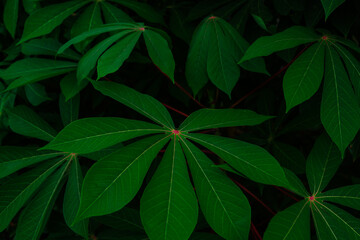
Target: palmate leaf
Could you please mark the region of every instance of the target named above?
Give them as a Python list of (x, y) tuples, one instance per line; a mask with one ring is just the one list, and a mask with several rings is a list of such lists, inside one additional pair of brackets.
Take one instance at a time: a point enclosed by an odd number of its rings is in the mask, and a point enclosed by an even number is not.
[(51, 126), (30, 108), (24, 105), (19, 105), (7, 111), (9, 116), (9, 124), (12, 131), (25, 136), (37, 138), (45, 141), (49, 141), (53, 140), (57, 133)]
[(257, 125), (267, 120), (272, 118), (272, 116), (267, 116), (258, 114), (250, 110), (238, 109), (202, 109), (193, 113), (188, 117), (185, 120), (180, 126), (179, 129), (181, 131), (195, 131), (213, 128), (227, 127), (242, 126), (250, 126)]
[(250, 226), (250, 221), (251, 213), (250, 206), (246, 198), (241, 191), (220, 169), (212, 167), (213, 164), (210, 159), (190, 142), (182, 139), (181, 143), (190, 167), (196, 191), (201, 209), (207, 221), (215, 232), (226, 239), (233, 240), (248, 239), (248, 235)]
[(303, 200), (299, 202), (280, 212), (273, 217), (268, 226), (265, 232), (264, 236), (264, 240), (273, 240), (277, 239), (286, 240), (310, 240), (310, 214), (309, 201)]
[(302, 44), (311, 42), (316, 41), (321, 38), (311, 30), (307, 28), (300, 26), (295, 26), (290, 28), (289, 28), (282, 32), (275, 34), (272, 36), (261, 37), (256, 40), (246, 51), (239, 63), (242, 63), (246, 61), (254, 58), (263, 56), (267, 56), (275, 52), (295, 47)]
[(209, 43), (209, 38), (210, 40), (209, 34), (210, 22), (205, 18), (198, 26), (195, 30), (191, 40), (189, 52), (187, 57), (185, 73), (188, 84), (192, 90), (195, 96), (201, 88), (203, 88), (208, 81), (208, 77), (206, 64), (206, 60), (208, 55)]
[(335, 174), (342, 161), (340, 153), (337, 147), (329, 138), (325, 133), (315, 142), (314, 146), (307, 159), (306, 172), (307, 177), (310, 187), (312, 194), (316, 196), (319, 193), (327, 186), (329, 182)]
[[(97, 71), (98, 73), (98, 79), (116, 71), (121, 67), (125, 60), (129, 57), (135, 46), (142, 32), (138, 30), (134, 30), (132, 31), (127, 31), (125, 35), (120, 38), (120, 39), (116, 37), (118, 42), (107, 50), (104, 54), (102, 54), (98, 61)], [(117, 34), (113, 36), (118, 36)], [(100, 51), (101, 53), (101, 48)]]
[(63, 207), (63, 213), (66, 224), (75, 232), (84, 237), (87, 238), (88, 234), (88, 223), (89, 223), (88, 219), (83, 220), (73, 225), (72, 224), (74, 221), (79, 207), (80, 201), (80, 196), (83, 179), (80, 165), (78, 160), (76, 156), (71, 156), (70, 160), (71, 162), (70, 170), (67, 184), (64, 196)]
[(360, 184), (355, 184), (357, 185), (352, 185), (338, 188), (330, 190), (320, 194), (317, 198), (323, 201), (327, 201), (336, 203), (345, 206), (358, 210), (360, 210)]
[(293, 63), (292, 63), (284, 76), (283, 85), (284, 92), (286, 103), (286, 109), (287, 113), (291, 108), (307, 100), (315, 94), (319, 88), (323, 78), (324, 68), (325, 45), (324, 41), (319, 42), (321, 43), (316, 43), (308, 49)]
[(360, 240), (360, 220), (351, 215), (345, 211), (331, 204), (325, 203), (320, 201), (316, 201), (312, 206), (312, 210), (315, 226), (317, 231), (317, 235), (319, 239), (339, 240), (345, 240), (349, 239)]
[(285, 187), (289, 184), (286, 178), (283, 170), (277, 160), (270, 155), (267, 151), (262, 148), (252, 144), (233, 139), (213, 135), (197, 134), (183, 134), (184, 136), (204, 146), (216, 154), (225, 161), (232, 167), (252, 180), (260, 183), (276, 185)]
[(109, 3), (105, 1), (102, 1), (100, 5), (101, 5), (102, 12), (106, 23), (113, 23), (130, 22), (134, 22), (132, 18), (131, 18), (124, 12), (118, 8)]
[(49, 149), (67, 152), (78, 153), (88, 153), (97, 151), (116, 144), (117, 143), (131, 139), (136, 137), (154, 133), (163, 133), (165, 130), (159, 126), (141, 121), (110, 117), (102, 118), (95, 117), (93, 118), (86, 118), (75, 121), (66, 126), (56, 137), (56, 138), (42, 149)]
[(181, 149), (180, 143), (176, 139), (171, 141), (160, 164), (157, 169), (150, 182), (147, 186), (142, 196), (140, 204), (140, 211), (142, 222), (146, 232), (151, 239), (170, 239), (177, 240), (188, 239), (194, 229), (197, 222), (198, 210), (198, 202), (189, 178), (185, 158)]
[(174, 78), (175, 62), (171, 51), (165, 38), (163, 37), (158, 33), (154, 31), (149, 29), (144, 29), (143, 34), (148, 52), (149, 55), (155, 65), (174, 82)]
[(127, 146), (102, 159), (92, 166), (85, 177), (83, 185), (80, 205), (75, 222), (76, 221), (93, 216), (105, 215), (119, 210), (127, 204), (137, 193), (149, 168), (152, 161), (156, 156), (160, 150), (169, 140), (169, 136), (161, 134), (143, 139)]
[(171, 130), (175, 128), (173, 121), (169, 113), (163, 105), (151, 96), (140, 93), (124, 85), (112, 82), (106, 82), (102, 81), (96, 82), (93, 81), (92, 83), (95, 89), (101, 92), (101, 93), (114, 99), (129, 107), (157, 123), (162, 125)]
[(64, 164), (55, 172), (47, 179), (46, 184), (36, 195), (28, 204), (21, 214), (18, 222), (18, 226), (16, 230), (16, 234), (14, 239), (19, 240), (34, 240), (39, 239), (41, 235), (49, 217), (53, 206), (58, 195), (61, 189), (61, 185), (64, 183), (63, 178), (67, 170), (68, 166), (71, 162), (69, 161)]
[(357, 100), (345, 69), (338, 54), (332, 47), (328, 45), (326, 53), (325, 70), (325, 75), (321, 106), (321, 120), (325, 129), (331, 138), (336, 144), (340, 150), (341, 154), (344, 155), (345, 150), (349, 144), (354, 138), (360, 127), (360, 111), (359, 104)]
[(68, 17), (80, 8), (91, 1), (85, 0), (83, 1), (69, 1), (57, 4), (54, 4), (40, 9), (30, 15), (27, 19), (25, 23), (24, 30), (22, 37), (18, 44), (22, 43), (30, 39), (44, 35), (49, 33), (64, 21)]
[(226, 93), (231, 97), (231, 92), (238, 80), (240, 76), (240, 70), (233, 55), (233, 51), (230, 47), (229, 41), (230, 42), (229, 38), (226, 38), (219, 24), (218, 25), (217, 17), (211, 17), (208, 19), (209, 25), (209, 47), (207, 61), (207, 69), (208, 75), (211, 81), (221, 90)]
[(49, 159), (54, 158), (62, 154), (62, 153), (50, 151), (38, 151), (37, 148), (31, 147), (26, 147), (4, 146), (0, 146), (0, 178), (10, 175), (18, 170), (39, 162)]
[(6, 28), (9, 32), (11, 34), (12, 38), (15, 38), (16, 29), (17, 25), (18, 17), (19, 4), (19, 0), (7, 0), (5, 4), (3, 15), (3, 18), (4, 24)]
[(327, 20), (327, 19), (331, 13), (343, 3), (346, 1), (344, 0), (321, 0), (325, 13), (325, 20)]
[(38, 167), (14, 179), (7, 184), (1, 185), (0, 190), (0, 196), (2, 197), (0, 203), (0, 231), (3, 231), (8, 225), (12, 219), (27, 201), (52, 172), (54, 172), (65, 159), (59, 160), (53, 160), (41, 165)]

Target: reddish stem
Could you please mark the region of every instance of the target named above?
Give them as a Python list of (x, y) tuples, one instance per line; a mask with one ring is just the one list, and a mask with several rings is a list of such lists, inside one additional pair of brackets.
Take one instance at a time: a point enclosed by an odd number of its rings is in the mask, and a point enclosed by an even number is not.
[(175, 82), (175, 85), (184, 93), (198, 105), (203, 108), (206, 108), (205, 105), (204, 105), (195, 99), (187, 90), (182, 87), (179, 83)]
[(304, 51), (314, 43), (310, 43), (301, 50), (292, 60), (277, 72), (270, 77), (252, 90), (245, 95), (234, 103), (230, 108), (233, 108), (242, 102), (250, 96), (266, 85), (273, 79), (279, 75), (289, 67)]
[(162, 103), (165, 107), (178, 113), (186, 117), (190, 116), (189, 115), (182, 112), (181, 111), (174, 108), (164, 103)]
[(232, 181), (246, 192), (250, 195), (257, 201), (273, 215), (277, 214), (268, 206), (262, 201), (254, 194), (249, 190), (241, 184), (235, 180), (233, 179), (231, 179)]
[(253, 231), (256, 237), (260, 240), (262, 240), (262, 238), (256, 227), (253, 223), (252, 221), (251, 223), (251, 228)]

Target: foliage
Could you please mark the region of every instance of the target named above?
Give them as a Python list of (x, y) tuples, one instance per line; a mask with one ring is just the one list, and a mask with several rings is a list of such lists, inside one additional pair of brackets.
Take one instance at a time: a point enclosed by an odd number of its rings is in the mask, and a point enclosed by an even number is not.
[(185, 1), (77, 0), (62, 1), (22, 0), (2, 0), (0, 53), (0, 238), (20, 240), (51, 239), (231, 239), (263, 239), (267, 240), (290, 239), (360, 239), (360, 187), (359, 183), (360, 121), (359, 2), (350, 0), (297, 0)]

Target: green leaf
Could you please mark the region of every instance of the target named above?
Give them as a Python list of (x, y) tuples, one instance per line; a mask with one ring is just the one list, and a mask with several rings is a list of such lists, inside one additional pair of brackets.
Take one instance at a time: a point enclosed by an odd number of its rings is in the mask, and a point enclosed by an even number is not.
[(80, 102), (80, 96), (78, 95), (66, 101), (64, 96), (62, 95), (60, 95), (59, 101), (60, 115), (64, 126), (65, 126), (78, 119)]
[(190, 49), (189, 50), (186, 62), (186, 67), (185, 71), (187, 82), (190, 87), (196, 96), (199, 90), (203, 88), (208, 81), (208, 77), (206, 64), (208, 55), (209, 43), (209, 22), (205, 18), (198, 26), (194, 32), (190, 45)]
[(6, 184), (0, 186), (0, 194), (2, 198), (0, 202), (0, 231), (3, 231), (8, 225), (12, 219), (32, 195), (38, 188), (43, 181), (62, 163), (64, 159), (61, 160), (51, 161), (36, 168), (10, 181)]
[(326, 134), (324, 134), (318, 138), (314, 145), (314, 146), (307, 159), (306, 172), (307, 177), (312, 194), (315, 196), (319, 193), (324, 189), (335, 174), (337, 170), (342, 162), (341, 156), (339, 151), (335, 144), (332, 142)]
[(295, 106), (307, 100), (313, 96), (318, 90), (322, 81), (324, 72), (324, 60), (325, 52), (324, 41), (315, 44), (308, 49), (297, 59), (290, 66), (284, 75), (283, 86), (286, 103), (286, 113)]
[(188, 239), (196, 226), (198, 214), (198, 203), (189, 177), (185, 158), (179, 143), (175, 138), (169, 145), (161, 162), (146, 188), (142, 196), (140, 204), (140, 211), (142, 222), (146, 232), (151, 239), (176, 240)]
[(169, 113), (163, 105), (151, 96), (138, 92), (135, 90), (124, 85), (112, 82), (103, 82), (105, 81), (97, 82), (92, 82), (95, 89), (99, 91), (103, 94), (112, 98), (118, 101), (132, 109), (149, 118), (155, 122), (164, 126), (171, 130), (175, 128), (173, 121)]
[[(76, 63), (67, 61), (63, 61), (47, 59), (39, 58), (27, 58), (15, 62), (3, 72), (0, 75), (4, 80), (10, 80), (15, 79), (21, 77), (27, 77), (31, 78), (33, 76), (37, 76), (37, 75), (41, 76), (45, 74), (49, 77), (59, 75), (65, 72), (71, 71), (75, 69), (77, 65)], [(10, 83), (14, 85), (14, 82)]]
[(62, 54), (57, 55), (57, 52), (59, 48), (60, 48), (62, 44), (55, 39), (51, 38), (42, 38), (40, 39), (34, 39), (22, 44), (21, 47), (21, 52), (26, 55), (36, 55), (55, 56), (65, 58), (78, 61), (80, 59), (80, 55), (74, 51), (70, 49), (66, 49)]
[[(81, 34), (82, 33), (90, 31), (90, 30), (100, 26), (103, 24), (101, 14), (100, 6), (99, 1), (94, 1), (93, 3), (86, 7), (84, 11), (80, 13), (80, 15), (77, 19), (72, 26), (71, 31), (71, 37), (73, 38)], [(88, 40), (84, 41), (77, 46), (77, 49), (82, 50), (91, 42), (91, 39), (86, 39)]]
[(324, 9), (325, 15), (325, 20), (327, 20), (327, 19), (332, 12), (342, 4), (346, 1), (344, 0), (321, 0)]
[(106, 1), (101, 1), (101, 7), (105, 20), (106, 23), (113, 23), (130, 22), (134, 22), (132, 18), (130, 17), (124, 12), (118, 8), (109, 3), (105, 2)]
[(302, 152), (297, 148), (291, 145), (276, 141), (274, 141), (272, 145), (272, 153), (282, 166), (287, 168), (299, 174), (301, 173), (305, 173), (305, 168), (306, 164), (305, 158)]
[(360, 112), (359, 105), (354, 93), (346, 71), (339, 56), (333, 48), (328, 46), (326, 53), (325, 70), (326, 68), (321, 105), (321, 121), (326, 131), (339, 148), (342, 155), (349, 144), (354, 138), (360, 127)]
[(0, 146), (0, 178), (7, 176), (21, 169), (39, 162), (49, 159), (53, 158), (62, 154), (63, 153), (48, 151), (38, 151), (37, 148), (29, 147)]
[[(118, 39), (116, 44), (112, 46), (103, 54), (101, 56), (98, 61), (97, 71), (98, 73), (98, 79), (102, 78), (108, 74), (117, 71), (121, 67), (125, 60), (129, 57), (135, 46), (142, 32), (138, 30), (139, 31), (127, 31), (125, 35)], [(100, 52), (102, 50), (100, 47)]]
[(88, 217), (108, 214), (119, 210), (132, 200), (141, 186), (144, 178), (152, 161), (168, 140), (170, 136), (162, 135), (156, 135), (133, 143), (111, 154), (95, 163), (86, 174), (82, 188), (80, 207), (75, 222)]
[(259, 27), (266, 31), (268, 31), (268, 30), (264, 21), (261, 17), (254, 14), (251, 14), (251, 15), (256, 23), (257, 23)]
[(230, 127), (241, 126), (252, 126), (257, 125), (269, 119), (274, 118), (271, 116), (267, 116), (258, 114), (250, 110), (238, 109), (201, 109), (191, 114), (184, 122), (180, 125), (179, 130), (188, 132), (213, 128)]
[(19, 219), (18, 224), (16, 231), (15, 240), (32, 240), (39, 239), (43, 231), (49, 217), (58, 194), (61, 189), (61, 185), (64, 183), (63, 178), (71, 161), (69, 161), (65, 164), (47, 179), (46, 184), (28, 204), (26, 208), (22, 212)]
[(110, 0), (110, 1), (118, 3), (132, 10), (138, 14), (141, 17), (147, 21), (154, 23), (157, 23), (164, 24), (164, 20), (161, 14), (157, 12), (154, 8), (149, 5), (148, 4), (130, 0)]
[(29, 84), (25, 85), (25, 90), (26, 96), (28, 100), (33, 106), (37, 106), (46, 101), (50, 100), (52, 99), (48, 97), (46, 90), (44, 86), (38, 83), (31, 83), (33, 84)]
[(16, 29), (17, 25), (18, 18), (19, 4), (19, 0), (7, 0), (5, 4), (3, 15), (3, 18), (4, 24), (6, 28), (9, 32), (11, 34), (12, 38), (15, 38)]
[(351, 81), (353, 86), (354, 86), (355, 94), (359, 100), (360, 98), (360, 64), (358, 60), (348, 51), (343, 47), (338, 44), (331, 45), (335, 48), (340, 55), (344, 62)]
[(209, 23), (209, 48), (207, 60), (207, 69), (208, 75), (210, 79), (215, 85), (217, 87), (231, 97), (231, 92), (238, 80), (240, 76), (240, 70), (233, 56), (233, 50), (229, 46), (229, 39), (225, 37), (225, 36), (221, 28), (217, 22), (217, 17), (211, 17), (208, 19)]
[[(119, 39), (125, 36), (131, 32), (133, 30), (126, 30), (118, 33), (102, 41), (88, 51), (84, 55), (79, 62), (77, 70), (77, 77), (78, 81), (80, 81), (87, 77), (91, 71), (95, 67), (99, 57), (115, 42)], [(114, 53), (117, 54), (117, 52)]]
[(76, 73), (74, 72), (72, 72), (63, 77), (64, 78), (60, 81), (60, 85), (61, 91), (65, 98), (65, 101), (68, 101), (74, 97), (78, 94), (87, 86), (89, 82), (87, 79), (83, 79), (79, 81), (76, 78)]
[(37, 138), (46, 141), (51, 141), (56, 136), (57, 132), (44, 120), (31, 109), (23, 105), (21, 105), (14, 108), (8, 110), (9, 120), (9, 124), (12, 131), (25, 136)]
[(317, 235), (319, 239), (336, 240), (341, 239), (345, 239), (360, 240), (360, 220), (354, 217), (343, 210), (334, 206), (330, 204), (324, 203), (320, 201), (316, 201), (312, 206), (312, 210), (314, 222), (316, 227)]
[(289, 183), (289, 184), (286, 188), (291, 191), (300, 196), (304, 197), (308, 197), (309, 195), (309, 194), (306, 188), (302, 182), (297, 176), (296, 174), (295, 174), (291, 171), (285, 168), (283, 169), (286, 177)]
[(115, 23), (113, 24), (104, 24), (100, 27), (95, 28), (81, 34), (72, 39), (67, 42), (58, 50), (58, 54), (59, 54), (63, 53), (66, 49), (70, 47), (71, 45), (79, 43), (87, 39), (88, 38), (99, 35), (103, 33), (113, 32), (114, 31), (129, 30), (140, 27), (138, 25), (130, 23)]
[(149, 55), (154, 64), (166, 75), (174, 82), (175, 61), (174, 60), (173, 56), (168, 44), (167, 40), (163, 38), (160, 34), (154, 31), (147, 29), (143, 30), (143, 34), (148, 52)]
[(22, 37), (18, 44), (22, 43), (30, 39), (45, 35), (49, 33), (58, 26), (68, 17), (80, 8), (91, 1), (85, 0), (83, 1), (69, 1), (57, 4), (54, 4), (40, 9), (30, 15), (26, 20)]
[(42, 148), (74, 153), (88, 153), (97, 151), (116, 144), (133, 138), (150, 134), (165, 132), (162, 128), (156, 125), (140, 121), (111, 117), (95, 117), (91, 118), (88, 118), (77, 120), (69, 124), (57, 135), (55, 139)]
[(248, 239), (248, 235), (250, 226), (251, 211), (250, 206), (246, 198), (239, 188), (219, 169), (212, 167), (213, 164), (211, 160), (191, 143), (186, 140), (182, 140), (182, 146), (189, 164), (196, 191), (201, 209), (208, 223), (215, 232), (226, 239), (233, 240)]
[(83, 181), (83, 178), (80, 165), (78, 160), (76, 156), (71, 156), (71, 159), (68, 161), (71, 161), (70, 171), (66, 188), (64, 196), (63, 207), (63, 213), (66, 224), (75, 232), (80, 235), (86, 238), (88, 237), (88, 226), (89, 220), (84, 220), (79, 222), (72, 226), (72, 224), (75, 219), (80, 203), (80, 197), (81, 189)]
[(246, 176), (250, 179), (257, 182), (285, 187), (289, 184), (286, 178), (283, 170), (277, 160), (264, 149), (256, 145), (229, 138), (212, 135), (198, 134), (181, 134), (186, 137), (202, 145), (212, 151), (238, 171)]
[(355, 184), (357, 185), (353, 185), (342, 187), (327, 191), (321, 194), (315, 199), (320, 199), (324, 201), (328, 201), (336, 203), (345, 206), (358, 210), (360, 210), (360, 184)]
[(303, 200), (278, 213), (273, 217), (268, 226), (264, 235), (264, 240), (282, 239), (283, 240), (310, 240), (310, 210), (308, 202), (309, 201)]
[(271, 36), (267, 36), (258, 38), (247, 50), (242, 58), (239, 63), (241, 63), (254, 58), (263, 56), (267, 56), (275, 52), (295, 47), (299, 45), (319, 40), (320, 37), (308, 28), (300, 26), (294, 26), (289, 28), (282, 32), (275, 34)]

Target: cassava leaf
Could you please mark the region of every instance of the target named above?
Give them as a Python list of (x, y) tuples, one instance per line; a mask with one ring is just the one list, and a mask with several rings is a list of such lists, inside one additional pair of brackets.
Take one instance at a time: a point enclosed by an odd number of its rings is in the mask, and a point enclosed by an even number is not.
[(111, 117), (96, 117), (92, 118), (87, 118), (74, 121), (68, 125), (57, 135), (55, 139), (45, 146), (43, 149), (49, 149), (74, 153), (87, 153), (94, 152), (127, 140), (140, 136), (156, 133), (163, 133), (164, 129), (156, 125), (140, 121)]
[(169, 113), (163, 105), (151, 96), (143, 94), (132, 89), (124, 85), (116, 83), (110, 82), (93, 82), (92, 83), (95, 89), (101, 92), (101, 93), (114, 99), (129, 107), (143, 115), (149, 118), (155, 122), (164, 126), (170, 129), (175, 129), (174, 124), (172, 119)]
[(183, 134), (184, 136), (204, 146), (216, 154), (234, 168), (238, 171), (254, 181), (266, 184), (269, 184), (286, 187), (288, 183), (283, 170), (277, 160), (273, 157), (265, 150), (258, 146), (248, 143), (233, 139), (213, 135), (197, 134)]
[(149, 55), (154, 64), (166, 75), (174, 82), (175, 61), (174, 60), (172, 53), (169, 47), (168, 43), (165, 38), (164, 38), (158, 33), (154, 31), (149, 29), (144, 29), (143, 34), (148, 52)]
[(328, 46), (326, 53), (325, 69), (325, 75), (323, 91), (321, 103), (321, 121), (326, 131), (339, 148), (342, 155), (349, 144), (354, 138), (360, 127), (360, 108), (347, 74), (343, 64), (338, 54), (332, 47)]
[(57, 132), (44, 120), (30, 108), (29, 108), (24, 105), (20, 105), (16, 107), (8, 110), (10, 127), (13, 131), (17, 133), (25, 136), (37, 138), (46, 141), (51, 141), (56, 136)]
[(321, 0), (324, 9), (325, 15), (325, 20), (327, 20), (327, 19), (331, 13), (343, 3), (346, 1), (344, 0)]
[(98, 71), (98, 79), (102, 78), (108, 74), (117, 71), (121, 67), (125, 60), (129, 57), (135, 46), (142, 32), (140, 31), (130, 31), (125, 35), (116, 41), (119, 41), (111, 47), (104, 53), (101, 56), (98, 60), (97, 73)]
[(69, 1), (52, 5), (39, 9), (30, 15), (26, 20), (22, 37), (18, 44), (22, 43), (30, 39), (37, 37), (42, 36), (49, 33), (58, 26), (68, 17), (80, 8), (91, 1), (85, 0), (83, 1)]
[(7, 0), (4, 7), (3, 18), (4, 24), (6, 28), (9, 32), (11, 34), (12, 38), (15, 38), (16, 29), (18, 20), (19, 2), (19, 0)]
[(358, 184), (354, 184), (356, 185), (352, 185), (338, 188), (330, 190), (320, 194), (316, 199), (320, 199), (323, 201), (327, 201), (336, 203), (345, 206), (358, 210), (360, 210), (360, 185)]
[(31, 147), (26, 147), (4, 146), (0, 146), (0, 178), (2, 178), (15, 172), (18, 170), (34, 164), (48, 159), (54, 158), (62, 154), (62, 153), (50, 151), (38, 151), (37, 148)]
[(307, 177), (310, 187), (312, 193), (315, 197), (319, 193), (324, 189), (335, 174), (342, 161), (340, 153), (336, 146), (329, 138), (325, 133), (315, 142), (314, 146), (307, 159), (306, 172)]
[(243, 126), (251, 126), (259, 124), (267, 120), (272, 118), (272, 116), (267, 116), (258, 114), (250, 110), (238, 109), (202, 109), (193, 113), (180, 125), (179, 130), (188, 132), (189, 131), (194, 131), (207, 129), (214, 128), (228, 127)]
[(309, 203), (305, 200), (303, 200), (278, 213), (273, 217), (268, 226), (264, 235), (264, 240), (282, 239), (283, 240), (310, 240), (310, 212)]
[(176, 139), (171, 141), (160, 164), (144, 192), (141, 199), (140, 206), (140, 211), (142, 222), (147, 233), (151, 239), (172, 239), (177, 240), (188, 239), (194, 229), (197, 222), (198, 210), (198, 203), (192, 186), (189, 178), (185, 159), (179, 142)]
[(284, 75), (283, 86), (286, 103), (286, 110), (287, 112), (295, 106), (307, 100), (315, 94), (319, 88), (323, 78), (324, 70), (325, 43), (323, 41), (315, 44), (308, 49), (297, 59), (290, 66)]
[(267, 56), (275, 52), (295, 47), (302, 44), (306, 43), (313, 42), (320, 39), (320, 37), (308, 28), (300, 26), (294, 26), (289, 28), (282, 32), (269, 36), (259, 38), (252, 44), (250, 46), (246, 51), (239, 63), (241, 63), (254, 58), (263, 56)]
[(189, 164), (199, 202), (201, 209), (207, 221), (215, 232), (226, 239), (233, 240), (248, 239), (248, 235), (250, 226), (250, 206), (246, 198), (239, 188), (219, 169), (212, 167), (212, 163), (203, 152), (196, 148), (193, 144), (186, 140), (181, 141), (182, 146)]
[(52, 172), (54, 172), (65, 159), (59, 160), (54, 160), (47, 163), (43, 164), (36, 168), (15, 178), (10, 182), (6, 184), (0, 186), (0, 194), (2, 197), (0, 204), (0, 231), (3, 231), (8, 225), (12, 219), (23, 206), (27, 201)]
[(161, 148), (165, 145), (169, 138), (169, 136), (161, 134), (146, 138), (124, 147), (95, 163), (86, 174), (82, 188), (82, 192), (79, 210), (75, 222), (88, 217), (108, 214), (119, 210), (127, 204), (137, 193), (149, 168), (152, 161), (156, 156)]

